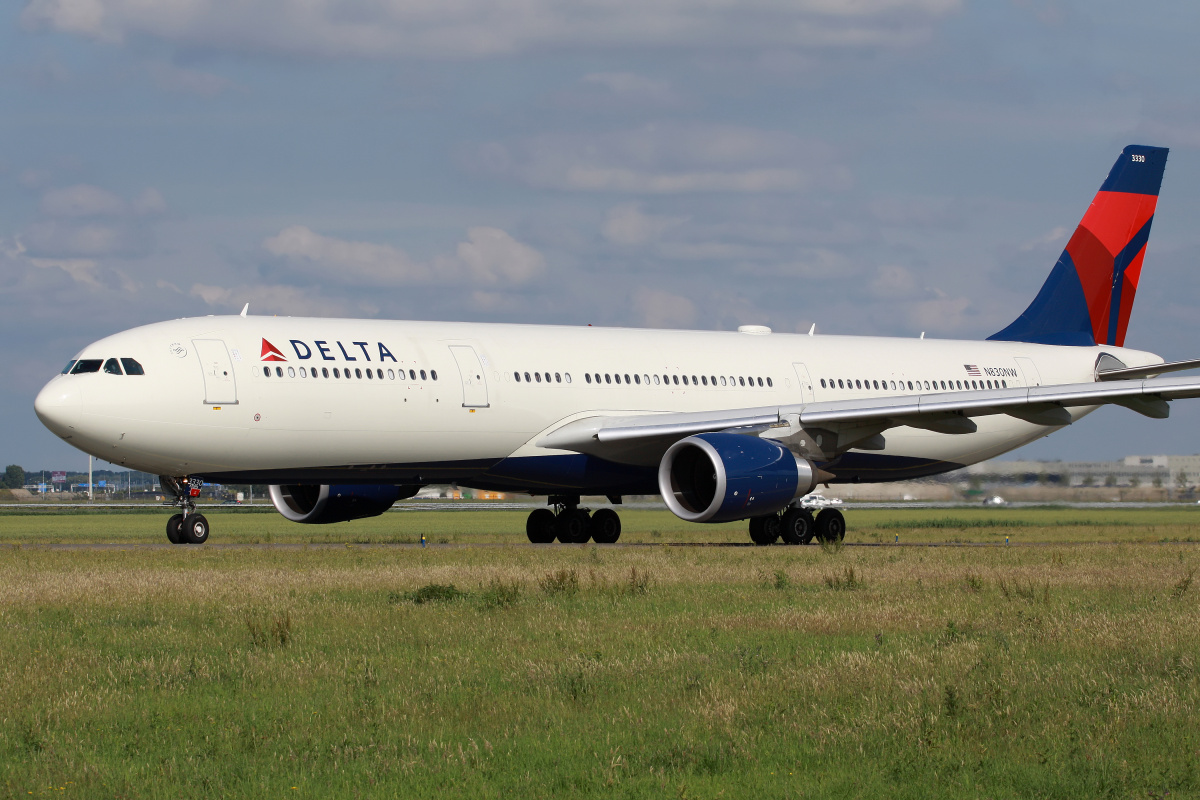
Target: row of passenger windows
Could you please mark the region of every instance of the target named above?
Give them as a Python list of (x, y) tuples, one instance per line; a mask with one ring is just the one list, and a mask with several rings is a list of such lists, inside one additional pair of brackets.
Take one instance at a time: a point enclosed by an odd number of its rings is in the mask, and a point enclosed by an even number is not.
[(906, 386), (909, 391), (928, 390), (942, 390), (946, 391), (1008, 388), (1005, 380), (993, 381), (989, 380), (979, 381), (970, 380), (930, 381), (903, 381), (844, 379), (820, 379), (821, 388), (883, 390), (904, 390)]
[(524, 372), (513, 372), (515, 382), (519, 382), (554, 383), (564, 383), (569, 384), (573, 382), (570, 373), (553, 373), (553, 381), (551, 373), (534, 373)]
[(585, 374), (585, 380), (589, 383), (621, 384), (652, 385), (716, 386), (773, 387), (773, 378), (737, 376), (704, 376), (670, 375), (665, 375), (632, 374), (596, 374)]
[[(305, 367), (299, 367), (298, 374), (300, 378), (318, 378), (369, 379), (388, 380), (405, 379), (405, 370), (384, 369), (354, 368), (352, 373), (350, 368), (340, 369), (323, 367), (319, 369), (315, 367), (309, 370)], [(407, 375), (410, 381), (438, 380), (437, 370), (422, 370), (409, 369)], [(288, 378), (297, 378), (297, 368), (289, 366), (285, 369)], [(284, 367), (275, 366), (273, 374), (277, 377), (285, 377)], [(273, 375), (271, 366), (263, 366), (264, 377), (269, 378)]]
[(133, 358), (111, 358), (107, 359), (84, 359), (69, 361), (60, 374), (78, 374), (102, 372), (117, 375), (128, 375), (139, 376), (144, 375), (144, 370), (141, 364)]

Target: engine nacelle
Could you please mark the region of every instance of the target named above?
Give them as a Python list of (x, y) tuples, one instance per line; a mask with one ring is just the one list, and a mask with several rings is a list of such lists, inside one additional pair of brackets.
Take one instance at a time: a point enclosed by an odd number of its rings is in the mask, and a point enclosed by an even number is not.
[(371, 485), (271, 485), (269, 489), (273, 504), (284, 517), (293, 522), (312, 524), (326, 524), (382, 515), (399, 499), (414, 496), (421, 486)]
[(796, 456), (780, 443), (752, 435), (724, 433), (705, 433), (684, 438), (670, 447), (661, 461), (658, 474), (660, 492), (669, 509), (680, 518), (692, 522), (726, 522), (779, 512), (797, 498), (809, 493), (818, 484), (818, 471), (812, 462)]

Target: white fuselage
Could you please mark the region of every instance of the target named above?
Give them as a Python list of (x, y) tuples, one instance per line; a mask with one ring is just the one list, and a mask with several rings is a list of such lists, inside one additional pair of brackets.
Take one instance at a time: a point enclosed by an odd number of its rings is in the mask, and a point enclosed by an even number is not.
[[(63, 374), (50, 381), (36, 400), (37, 412), (47, 427), (74, 446), (105, 460), (156, 474), (216, 476), (228, 482), (453, 482), (543, 493), (573, 483), (553, 480), (563, 457), (586, 457), (536, 446), (537, 439), (566, 423), (586, 417), (717, 410), (980, 389), (1092, 381), (1099, 354), (1108, 352), (1130, 367), (1161, 363), (1154, 354), (1114, 347), (1063, 347), (1007, 342), (425, 322), (222, 316), (169, 321), (128, 330), (87, 345), (76, 359), (133, 358), (143, 366), (145, 375)], [(837, 480), (886, 480), (944, 471), (992, 457), (1056, 430), (999, 414), (976, 418), (978, 432), (954, 435), (902, 427), (888, 431), (885, 449), (861, 454), (862, 469), (837, 472)], [(592, 484), (572, 478), (582, 493), (603, 493), (615, 479), (609, 474)], [(1076, 419), (1092, 408), (1072, 409)]]

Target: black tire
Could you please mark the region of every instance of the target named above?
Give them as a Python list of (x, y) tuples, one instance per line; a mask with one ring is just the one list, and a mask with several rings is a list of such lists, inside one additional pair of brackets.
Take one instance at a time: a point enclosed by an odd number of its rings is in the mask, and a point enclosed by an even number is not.
[(815, 521), (811, 513), (805, 509), (791, 508), (782, 516), (780, 523), (781, 529), (781, 537), (786, 544), (795, 545), (805, 545), (812, 541), (815, 529)]
[(559, 542), (566, 544), (579, 544), (586, 543), (590, 538), (589, 517), (587, 512), (577, 509), (563, 511), (557, 516), (555, 524), (556, 535)]
[(589, 520), (589, 528), (592, 540), (597, 543), (610, 544), (617, 542), (621, 533), (621, 522), (618, 514), (611, 509), (603, 508), (596, 511)]
[(168, 539), (172, 544), (183, 544), (183, 539), (180, 528), (183, 518), (183, 514), (176, 514), (169, 518), (166, 527), (166, 531)]
[(527, 519), (526, 529), (529, 540), (536, 544), (545, 544), (553, 542), (555, 537), (555, 516), (549, 509), (539, 508), (530, 513)]
[(754, 517), (749, 520), (750, 539), (757, 545), (763, 546), (773, 544), (779, 538), (780, 532), (779, 518), (776, 514), (766, 516)]
[(816, 535), (819, 541), (826, 543), (832, 543), (844, 540), (846, 529), (845, 518), (839, 510), (832, 508), (826, 508), (819, 512), (816, 518)]
[(210, 527), (206, 518), (200, 514), (193, 514), (186, 517), (183, 521), (180, 528), (182, 538), (184, 543), (191, 544), (201, 544), (205, 543), (209, 535)]

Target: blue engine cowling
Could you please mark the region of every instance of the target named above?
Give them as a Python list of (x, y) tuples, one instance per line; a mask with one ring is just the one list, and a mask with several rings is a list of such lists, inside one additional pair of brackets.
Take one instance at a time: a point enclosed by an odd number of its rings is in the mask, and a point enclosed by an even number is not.
[(414, 496), (421, 486), (371, 485), (271, 485), (269, 489), (272, 501), (277, 510), (290, 521), (311, 524), (323, 524), (348, 521), (383, 514), (399, 499)]
[(682, 519), (694, 522), (725, 522), (776, 513), (789, 505), (794, 499), (810, 492), (817, 484), (817, 469), (810, 461), (796, 456), (780, 443), (753, 435), (722, 433), (705, 433), (682, 439), (670, 447), (661, 461), (658, 474), (660, 492), (669, 509)]

